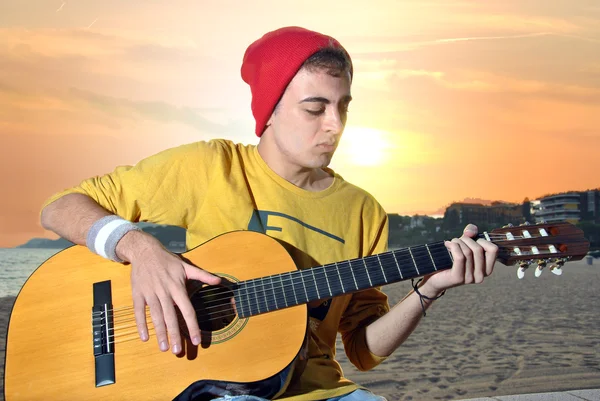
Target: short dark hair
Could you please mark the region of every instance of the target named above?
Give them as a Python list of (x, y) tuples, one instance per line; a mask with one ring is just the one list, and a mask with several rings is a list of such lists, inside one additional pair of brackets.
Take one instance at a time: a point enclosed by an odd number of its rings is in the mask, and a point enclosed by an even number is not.
[[(321, 49), (308, 58), (301, 66), (300, 70), (304, 68), (312, 72), (325, 70), (330, 75), (336, 77), (340, 77), (345, 73), (352, 71), (352, 62), (348, 55), (343, 49), (330, 45)], [(280, 105), (282, 95), (273, 109), (273, 113), (277, 112)]]
[(336, 47), (330, 45), (330, 46), (323, 48), (312, 55), (302, 64), (301, 69), (305, 68), (311, 71), (320, 70), (326, 70), (328, 74), (337, 77), (341, 76), (343, 73), (350, 72), (352, 67), (352, 63), (347, 53), (343, 49)]

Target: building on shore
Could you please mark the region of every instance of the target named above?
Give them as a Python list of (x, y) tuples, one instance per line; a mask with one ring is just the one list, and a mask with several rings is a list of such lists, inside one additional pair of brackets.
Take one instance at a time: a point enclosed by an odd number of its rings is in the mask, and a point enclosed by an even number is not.
[(574, 224), (580, 221), (587, 221), (600, 224), (600, 189), (577, 192), (573, 191), (564, 193), (548, 195), (531, 202), (531, 213), (535, 218), (535, 223), (549, 223), (563, 221), (569, 222)]
[(527, 199), (523, 204), (500, 202), (493, 202), (489, 205), (469, 203), (452, 203), (446, 210), (444, 216), (444, 229), (449, 230), (462, 229), (467, 223), (473, 223), (479, 226), (487, 228), (492, 228), (504, 226), (508, 224), (518, 225), (530, 219), (530, 209), (529, 202)]

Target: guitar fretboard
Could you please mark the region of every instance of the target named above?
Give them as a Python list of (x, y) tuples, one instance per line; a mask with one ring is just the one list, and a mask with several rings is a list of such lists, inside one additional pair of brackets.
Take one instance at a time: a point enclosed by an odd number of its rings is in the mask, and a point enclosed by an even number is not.
[(400, 249), (374, 255), (321, 266), (239, 282), (234, 290), (234, 294), (238, 315), (242, 318), (264, 313), (314, 301), (338, 296), (426, 275), (436, 271), (450, 268), (453, 260), (443, 242)]

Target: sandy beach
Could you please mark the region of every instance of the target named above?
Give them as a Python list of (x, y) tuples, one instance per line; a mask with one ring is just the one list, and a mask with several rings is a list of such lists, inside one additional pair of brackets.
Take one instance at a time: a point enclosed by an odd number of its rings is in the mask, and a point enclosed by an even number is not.
[[(452, 289), (431, 308), (422, 323), (402, 347), (380, 366), (369, 372), (359, 372), (346, 361), (340, 343), (338, 351), (346, 376), (366, 386), (391, 400), (414, 401), (437, 400), (454, 400), (477, 397), (594, 388), (600, 387), (600, 260), (596, 259), (591, 267), (585, 261), (571, 262), (564, 266), (562, 276), (558, 277), (547, 271), (539, 278), (533, 277), (533, 268), (529, 270), (523, 280), (516, 279), (515, 268), (498, 264), (494, 273), (484, 284)], [(14, 298), (1, 298), (0, 303), (0, 360), (3, 370), (8, 318)], [(384, 288), (393, 305), (410, 289), (410, 283), (395, 283)]]

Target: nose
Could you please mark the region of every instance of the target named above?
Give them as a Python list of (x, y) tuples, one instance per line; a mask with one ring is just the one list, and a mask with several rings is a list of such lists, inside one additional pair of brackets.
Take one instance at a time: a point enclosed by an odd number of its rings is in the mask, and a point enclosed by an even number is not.
[(341, 115), (340, 111), (333, 107), (329, 107), (323, 120), (323, 131), (336, 135), (340, 134), (343, 130), (345, 125), (345, 116)]

